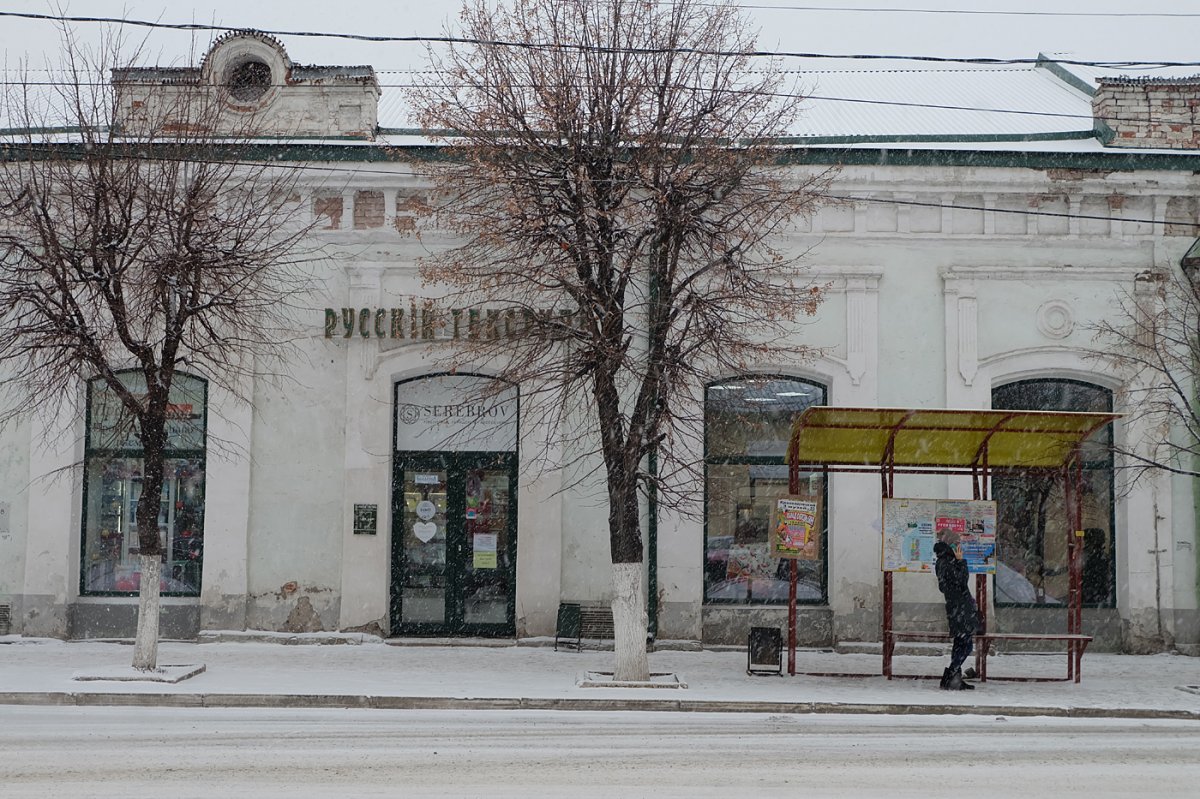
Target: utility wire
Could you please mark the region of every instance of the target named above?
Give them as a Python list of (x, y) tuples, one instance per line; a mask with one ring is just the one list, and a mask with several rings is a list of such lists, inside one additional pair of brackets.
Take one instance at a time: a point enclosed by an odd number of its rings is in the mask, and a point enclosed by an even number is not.
[[(787, 92), (772, 92), (754, 89), (731, 89), (721, 89), (721, 94), (770, 97), (803, 101), (811, 100), (891, 107), (955, 111), (1083, 120), (1092, 121), (1094, 115), (1065, 112), (913, 102)], [(1106, 122), (1156, 123), (1161, 124), (1191, 124), (1191, 117), (1156, 117), (1149, 114), (1142, 114), (1132, 117), (1104, 116)], [(93, 88), (112, 87), (109, 82), (11, 81), (7, 85), (18, 86), (63, 87), (88, 87)], [(471, 88), (466, 84), (400, 83), (379, 83), (380, 88), (406, 89), (445, 88)], [(302, 89), (325, 90), (326, 85), (286, 84), (270, 84), (268, 88), (286, 87), (290, 91)], [(549, 88), (548, 84), (521, 84), (512, 88), (531, 89)], [(682, 86), (677, 88), (705, 93), (712, 92), (710, 87)], [(387, 71), (387, 74), (403, 74), (403, 71)]]
[[(586, 52), (647, 54), (683, 53), (718, 57), (828, 59), (887, 61), (891, 60), (985, 65), (1005, 65), (1036, 64), (1045, 59), (1032, 58), (953, 57), (920, 55), (860, 54), (836, 54), (798, 51), (732, 50), (697, 48), (631, 47), (616, 48), (570, 43), (505, 41), (449, 36), (397, 36), (294, 30), (254, 29), (258, 33), (273, 36), (328, 38), (385, 43), (413, 43), (454, 44), (534, 50), (567, 49)], [(170, 30), (228, 32), (248, 30), (244, 28), (198, 23), (169, 23), (114, 17), (59, 15), (24, 12), (0, 11), (0, 16), (36, 20), (73, 23), (101, 23)], [(1200, 61), (1130, 60), (1097, 61), (1076, 59), (1055, 59), (1058, 64), (1104, 68), (1137, 68), (1200, 67)]]
[[(973, 205), (949, 204), (923, 201), (838, 194), (827, 192), (818, 192), (818, 196), (845, 202), (875, 202), (889, 204), (956, 210), (966, 210), (1030, 216), (1096, 220), (1112, 222), (1130, 222), (1144, 224), (1156, 224), (1159, 220), (1131, 217), (1120, 217), (1092, 214), (1057, 212), (1023, 209), (1005, 209)], [(1164, 218), (1162, 225), (1185, 226), (1200, 229), (1200, 222), (1168, 219)]]
[[(1189, 19), (1200, 18), (1200, 13), (1188, 12), (1158, 12), (1036, 11), (961, 9), (905, 8), (883, 7), (848, 7), (789, 5), (771, 5), (740, 3), (733, 3), (738, 8), (754, 10), (825, 12), (850, 13), (892, 13), (937, 15), (1043, 17), (1080, 18), (1180, 18)], [(718, 6), (718, 4), (701, 3), (700, 5)]]

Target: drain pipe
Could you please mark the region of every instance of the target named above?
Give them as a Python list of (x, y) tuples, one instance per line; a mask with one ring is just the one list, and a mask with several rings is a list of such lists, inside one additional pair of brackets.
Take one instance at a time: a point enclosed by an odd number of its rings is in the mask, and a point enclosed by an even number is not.
[(1153, 514), (1154, 548), (1152, 552), (1154, 556), (1155, 570), (1155, 589), (1157, 636), (1160, 646), (1165, 645), (1163, 620), (1162, 619), (1162, 600), (1161, 555), (1166, 551), (1160, 547), (1159, 527), (1160, 517), (1159, 512), (1157, 487), (1153, 487), (1152, 491), (1153, 501)]
[(648, 626), (647, 635), (648, 643), (655, 642), (657, 635), (659, 608), (658, 593), (658, 504), (656, 480), (657, 476), (657, 444), (654, 444), (648, 456), (648, 468), (651, 479), (649, 483), (647, 502), (648, 515), (647, 530), (648, 608)]

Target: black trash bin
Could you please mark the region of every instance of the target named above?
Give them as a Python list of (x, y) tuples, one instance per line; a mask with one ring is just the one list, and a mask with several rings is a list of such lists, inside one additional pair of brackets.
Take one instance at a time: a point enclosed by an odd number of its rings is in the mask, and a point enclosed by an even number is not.
[(777, 628), (761, 627), (751, 627), (749, 634), (747, 660), (747, 674), (782, 674), (782, 656), (783, 652), (781, 631)]
[(561, 603), (558, 609), (554, 649), (557, 651), (560, 644), (574, 646), (577, 651), (581, 651), (582, 629), (581, 606), (576, 603)]

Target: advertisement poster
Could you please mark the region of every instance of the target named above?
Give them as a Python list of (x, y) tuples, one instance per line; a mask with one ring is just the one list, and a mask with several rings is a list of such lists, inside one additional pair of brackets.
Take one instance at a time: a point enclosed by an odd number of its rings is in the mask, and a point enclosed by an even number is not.
[(746, 580), (758, 577), (773, 577), (777, 562), (768, 549), (767, 544), (753, 544), (731, 545), (728, 550), (726, 578), (730, 580)]
[(476, 533), (473, 537), (473, 568), (478, 569), (497, 569), (497, 544), (498, 536), (494, 533)]
[(774, 557), (787, 559), (816, 560), (820, 559), (819, 523), (818, 502), (811, 500), (807, 500), (797, 497), (785, 497), (777, 499), (774, 522), (771, 534), (771, 550)]
[(896, 572), (933, 572), (935, 558), (933, 548), (935, 541), (944, 540), (951, 544), (967, 563), (969, 572), (995, 574), (995, 549), (996, 505), (995, 501), (885, 498), (883, 504), (882, 570)]

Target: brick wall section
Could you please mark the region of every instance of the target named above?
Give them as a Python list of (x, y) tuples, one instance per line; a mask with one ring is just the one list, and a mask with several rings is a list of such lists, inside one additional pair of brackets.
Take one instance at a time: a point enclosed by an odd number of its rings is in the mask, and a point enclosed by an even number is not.
[(1100, 86), (1092, 101), (1094, 119), (1107, 125), (1114, 134), (1106, 146), (1175, 149), (1200, 149), (1200, 76), (1175, 79), (1149, 78), (1099, 78)]

